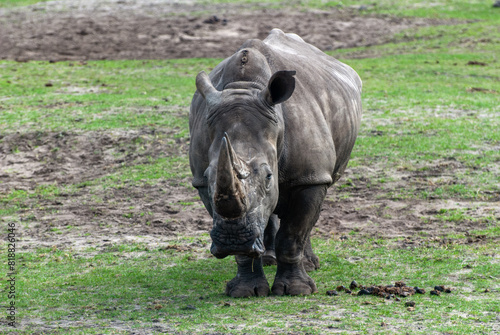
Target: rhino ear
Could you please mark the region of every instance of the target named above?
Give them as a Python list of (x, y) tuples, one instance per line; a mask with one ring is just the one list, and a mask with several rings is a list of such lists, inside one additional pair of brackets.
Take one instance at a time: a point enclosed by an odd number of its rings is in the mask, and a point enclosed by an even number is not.
[(200, 93), (205, 99), (212, 93), (214, 93), (218, 92), (214, 86), (213, 85), (208, 75), (203, 71), (202, 71), (197, 75), (196, 80), (196, 85), (197, 89)]
[(279, 71), (274, 73), (269, 81), (267, 88), (262, 91), (262, 97), (268, 104), (272, 106), (283, 102), (290, 98), (295, 88), (295, 78), (293, 77), (296, 73), (296, 71)]

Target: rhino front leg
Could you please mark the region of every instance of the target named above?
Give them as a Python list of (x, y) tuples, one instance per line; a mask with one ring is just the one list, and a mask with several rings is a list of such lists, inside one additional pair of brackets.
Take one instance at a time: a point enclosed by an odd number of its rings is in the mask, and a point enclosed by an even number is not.
[(213, 217), (213, 211), (209, 194), (208, 187), (198, 187), (198, 192), (202, 201), (204, 205), (211, 217)]
[(295, 189), (291, 193), (285, 206), (281, 207), (279, 215), (281, 220), (280, 227), (276, 237), (277, 272), (272, 289), (273, 294), (280, 295), (307, 295), (317, 292), (316, 285), (312, 279), (306, 272), (303, 261), (306, 248), (309, 241), (309, 233), (319, 217), (321, 206), (327, 191), (327, 185), (318, 185), (316, 186), (306, 186)]
[(226, 295), (233, 297), (268, 296), (270, 289), (263, 270), (262, 262), (262, 258), (253, 258), (246, 256), (237, 255), (235, 257), (238, 267), (238, 271), (236, 277), (229, 282), (226, 287)]
[(278, 230), (279, 226), (279, 220), (277, 215), (273, 214), (269, 219), (267, 226), (264, 233), (264, 238), (265, 252), (263, 256), (262, 255), (263, 261), (263, 266), (275, 265), (277, 264), (276, 259), (275, 246), (275, 242), (276, 234)]

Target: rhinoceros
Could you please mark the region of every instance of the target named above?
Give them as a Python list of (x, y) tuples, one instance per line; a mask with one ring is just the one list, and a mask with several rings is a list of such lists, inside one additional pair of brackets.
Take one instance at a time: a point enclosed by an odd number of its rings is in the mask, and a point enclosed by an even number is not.
[[(361, 97), (362, 81), (353, 69), (305, 42), (300, 36), (273, 29), (265, 40), (252, 39), (245, 42), (237, 52), (217, 65), (208, 75), (202, 71), (196, 77), (196, 90), (191, 103), (189, 120), (190, 138), (189, 160), (193, 178), (192, 183), (213, 220), (211, 253), (219, 259), (234, 254), (238, 268), (236, 276), (226, 285), (226, 294), (233, 297), (266, 296), (271, 292), (276, 295), (307, 295), (317, 292), (316, 284), (306, 272), (319, 268), (319, 260), (311, 248), (310, 233), (319, 217), (322, 203), (329, 187), (339, 179), (346, 167), (359, 130), (362, 112)], [(276, 276), (271, 290), (264, 274), (263, 265), (277, 264)]]

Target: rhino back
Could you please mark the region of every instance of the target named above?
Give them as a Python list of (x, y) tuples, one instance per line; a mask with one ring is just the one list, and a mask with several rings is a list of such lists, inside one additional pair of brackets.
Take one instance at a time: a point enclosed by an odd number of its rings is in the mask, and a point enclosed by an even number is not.
[(285, 34), (276, 28), (263, 42), (268, 60), (272, 71), (283, 70), (296, 70), (296, 88), (291, 98), (282, 104), (282, 111), (285, 122), (284, 147), (280, 160), (280, 182), (286, 186), (293, 186), (305, 184), (331, 184), (339, 178), (347, 165), (359, 128), (361, 117), (361, 80), (353, 69), (330, 56), (313, 46), (304, 42), (300, 37), (294, 34)]

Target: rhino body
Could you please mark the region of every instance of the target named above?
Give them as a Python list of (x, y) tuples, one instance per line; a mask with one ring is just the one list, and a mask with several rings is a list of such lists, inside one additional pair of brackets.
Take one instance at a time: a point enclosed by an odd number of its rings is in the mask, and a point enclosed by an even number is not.
[(202, 72), (196, 77), (197, 90), (192, 99), (189, 122), (191, 141), (189, 155), (194, 187), (198, 189), (201, 199), (214, 221), (211, 252), (218, 258), (235, 255), (238, 266), (237, 276), (227, 284), (226, 293), (234, 297), (258, 295), (267, 295), (270, 291), (262, 266), (266, 264), (277, 264), (277, 272), (272, 290), (273, 294), (310, 294), (317, 291), (314, 282), (306, 272), (319, 267), (319, 261), (312, 251), (309, 235), (319, 216), (321, 206), (329, 186), (339, 179), (346, 167), (357, 136), (361, 118), (361, 80), (353, 69), (305, 42), (299, 36), (274, 29), (265, 40), (247, 40), (237, 52), (217, 65), (209, 75)]

